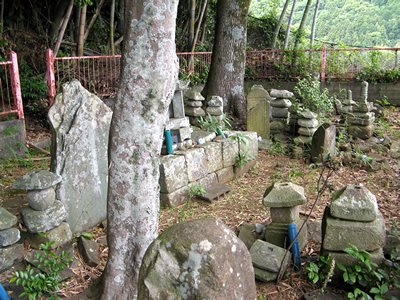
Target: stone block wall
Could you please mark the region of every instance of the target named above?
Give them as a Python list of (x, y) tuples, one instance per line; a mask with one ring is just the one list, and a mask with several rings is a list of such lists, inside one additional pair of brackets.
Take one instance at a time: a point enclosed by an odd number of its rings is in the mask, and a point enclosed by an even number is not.
[[(206, 188), (216, 183), (226, 183), (232, 180), (235, 176), (239, 177), (243, 171), (240, 166), (235, 166), (237, 156), (241, 147), (240, 143), (229, 138), (230, 136), (234, 136), (238, 133), (233, 131), (231, 132), (224, 132), (227, 138), (213, 142), (209, 142), (201, 144), (189, 149), (177, 152), (171, 155), (162, 156), (160, 160), (160, 198), (162, 206), (167, 206), (172, 207), (186, 202), (189, 198), (189, 186), (198, 184)], [(256, 158), (258, 154), (258, 141), (256, 132), (244, 132), (244, 135), (250, 137), (252, 141), (246, 140), (250, 153)], [(255, 161), (251, 161), (249, 165), (243, 166), (246, 170), (255, 165)]]

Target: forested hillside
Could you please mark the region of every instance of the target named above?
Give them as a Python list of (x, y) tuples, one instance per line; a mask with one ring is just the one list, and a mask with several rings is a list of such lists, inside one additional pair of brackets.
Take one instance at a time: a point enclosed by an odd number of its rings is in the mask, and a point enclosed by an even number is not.
[[(400, 47), (400, 0), (321, 0), (318, 14), (318, 18), (316, 30), (316, 40), (352, 46), (366, 47)], [(292, 25), (292, 29), (298, 28), (307, 2), (307, 0), (298, 0)], [(308, 36), (311, 31), (311, 27), (315, 9), (316, 0), (313, 0), (311, 6), (305, 29)], [(259, 8), (265, 5), (270, 5), (271, 0), (253, 0), (253, 7)], [(293, 1), (290, 0), (290, 4), (287, 10), (284, 23), (287, 24)], [(279, 0), (278, 14), (280, 14), (286, 0)]]

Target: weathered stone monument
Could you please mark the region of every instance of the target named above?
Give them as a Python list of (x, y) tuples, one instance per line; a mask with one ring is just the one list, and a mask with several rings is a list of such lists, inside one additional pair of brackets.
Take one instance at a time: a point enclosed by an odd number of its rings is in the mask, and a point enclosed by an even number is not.
[(56, 96), (55, 101), (49, 112), (49, 117), (52, 136), (51, 157), (51, 170), (62, 177), (62, 181), (57, 185), (56, 192), (57, 198), (64, 204), (68, 214), (67, 222), (70, 226), (73, 233), (86, 231), (106, 219), (106, 212), (108, 181), (108, 142), (112, 111), (99, 98), (82, 87), (78, 80), (63, 85), (62, 92)]
[(383, 217), (378, 208), (376, 197), (367, 189), (361, 185), (349, 185), (337, 191), (332, 196), (332, 204), (326, 207), (323, 218), (322, 225), (322, 256), (330, 256), (346, 267), (354, 266), (358, 261), (343, 250), (350, 247), (350, 243), (354, 245), (360, 250), (368, 251), (371, 255), (370, 257), (372, 261), (378, 264), (384, 260), (383, 249), (385, 242), (385, 222)]
[(311, 142), (314, 134), (317, 130), (319, 122), (317, 118), (319, 116), (315, 113), (310, 111), (306, 111), (298, 113), (297, 125), (298, 125), (297, 133), (300, 135), (294, 139), (300, 144), (306, 144)]
[(335, 155), (336, 139), (336, 125), (329, 123), (325, 123), (318, 127), (312, 138), (311, 151), (311, 160), (314, 162), (321, 162), (321, 155), (323, 160), (325, 160), (328, 153), (332, 159)]
[[(306, 199), (304, 195), (304, 188), (290, 182), (285, 182), (281, 183), (275, 183), (266, 189), (263, 198), (263, 202), (264, 206), (270, 207), (270, 212), (272, 223), (266, 228), (264, 240), (268, 242), (283, 248), (287, 248), (290, 244), (288, 229), (288, 224), (296, 224), (297, 230), (299, 230), (303, 222), (299, 217), (300, 205), (306, 204)], [(307, 243), (307, 230), (302, 230), (298, 238), (300, 249), (303, 249)]]
[(286, 90), (281, 90), (271, 89), (270, 93), (271, 99), (271, 113), (270, 126), (271, 134), (281, 133), (289, 129), (290, 112), (289, 109), (292, 105), (291, 98), (295, 95), (291, 92)]
[(267, 91), (260, 85), (253, 85), (250, 91), (247, 96), (247, 130), (251, 131), (255, 131), (260, 136), (264, 139), (269, 139), (270, 135), (270, 97)]
[(353, 138), (369, 139), (373, 135), (374, 129), (375, 114), (376, 113), (372, 112), (373, 107), (373, 103), (368, 101), (368, 82), (365, 81), (361, 83), (361, 91), (360, 96), (358, 100), (352, 107), (352, 112), (349, 116), (348, 120), (350, 125), (348, 130), (349, 134), (353, 136)]
[(210, 219), (198, 219), (174, 225), (165, 230), (148, 248), (144, 257), (140, 271), (138, 293), (141, 299), (217, 299), (225, 300), (242, 299), (254, 300), (256, 296), (256, 290), (254, 274), (250, 255), (244, 243), (236, 237), (234, 233), (220, 220)]

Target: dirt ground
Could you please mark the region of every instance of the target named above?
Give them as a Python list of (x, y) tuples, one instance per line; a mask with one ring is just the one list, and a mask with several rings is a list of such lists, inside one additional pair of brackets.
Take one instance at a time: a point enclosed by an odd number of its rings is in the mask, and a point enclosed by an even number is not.
[[(244, 176), (229, 183), (232, 188), (231, 192), (210, 204), (196, 198), (184, 205), (173, 208), (165, 208), (160, 211), (159, 231), (161, 232), (173, 224), (187, 220), (207, 217), (218, 218), (224, 221), (226, 225), (236, 232), (238, 227), (245, 222), (254, 224), (270, 221), (269, 210), (262, 205), (263, 194), (267, 187), (274, 182), (290, 181), (304, 187), (307, 201), (301, 211), (301, 217), (305, 218), (308, 214), (310, 222), (320, 220), (326, 205), (330, 203), (331, 196), (333, 192), (349, 184), (361, 184), (366, 187), (376, 196), (380, 210), (385, 217), (387, 226), (397, 225), (399, 221), (400, 199), (400, 159), (392, 159), (388, 153), (376, 150), (368, 154), (378, 153), (386, 158), (389, 168), (372, 172), (367, 171), (367, 166), (357, 162), (350, 165), (337, 167), (328, 179), (328, 187), (318, 200), (313, 211), (309, 211), (317, 199), (318, 191), (317, 183), (323, 167), (311, 168), (307, 150), (298, 158), (292, 158), (290, 143), (275, 143), (271, 148), (259, 152), (256, 166)], [(320, 243), (310, 240), (308, 244), (302, 253), (302, 271), (295, 271), (290, 269), (279, 284), (275, 282), (267, 283), (257, 282), (257, 291), (259, 299), (299, 299), (305, 293), (317, 289), (307, 280), (304, 268), (309, 262), (318, 258)], [(60, 296), (78, 299), (85, 299), (77, 295), (88, 289), (101, 275), (106, 263), (108, 248), (99, 242), (99, 247), (101, 262), (96, 268), (91, 268), (85, 265), (82, 260), (72, 270), (75, 276), (67, 281), (68, 286), (61, 290)], [(49, 155), (42, 153), (34, 152), (35, 161), (27, 167), (22, 163), (0, 164), (0, 204), (8, 198), (17, 196), (24, 197), (11, 189), (12, 182), (30, 170), (37, 168), (49, 168)], [(36, 118), (27, 118), (27, 140), (31, 142), (49, 137), (49, 132), (46, 123)], [(386, 126), (382, 132), (398, 142), (400, 135), (400, 108), (391, 109), (384, 119)], [(98, 226), (91, 231), (96, 241), (104, 240), (106, 229), (102, 226)], [(344, 292), (338, 288), (329, 287), (336, 295)], [(326, 176), (327, 172), (332, 169), (327, 168), (321, 176)], [(0, 274), (0, 280), (8, 279)]]

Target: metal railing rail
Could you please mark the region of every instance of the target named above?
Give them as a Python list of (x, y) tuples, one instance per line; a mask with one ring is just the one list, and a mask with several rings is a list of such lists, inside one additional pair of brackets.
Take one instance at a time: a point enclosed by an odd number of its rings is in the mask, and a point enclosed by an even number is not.
[[(363, 79), (372, 70), (393, 70), (399, 68), (398, 55), (400, 48), (349, 49), (326, 49), (324, 45), (321, 49), (299, 50), (276, 50), (246, 51), (246, 77), (257, 79), (274, 79), (287, 80), (303, 78), (312, 73), (318, 73), (322, 82), (328, 80), (354, 80), (364, 71)], [(51, 50), (47, 50), (48, 79), (50, 104), (52, 104), (56, 93), (60, 88), (61, 84), (72, 79), (79, 79), (84, 87), (101, 97), (115, 95), (117, 91), (120, 68), (120, 55), (108, 56), (64, 57), (54, 58)], [(212, 52), (185, 52), (177, 54), (179, 60), (180, 72), (188, 77), (196, 74), (201, 78), (206, 78), (211, 64)]]
[(17, 54), (14, 52), (10, 52), (10, 61), (0, 62), (0, 116), (4, 115), (8, 115), (15, 114), (16, 118), (24, 119), (24, 114), (23, 109), (19, 72), (17, 58)]

